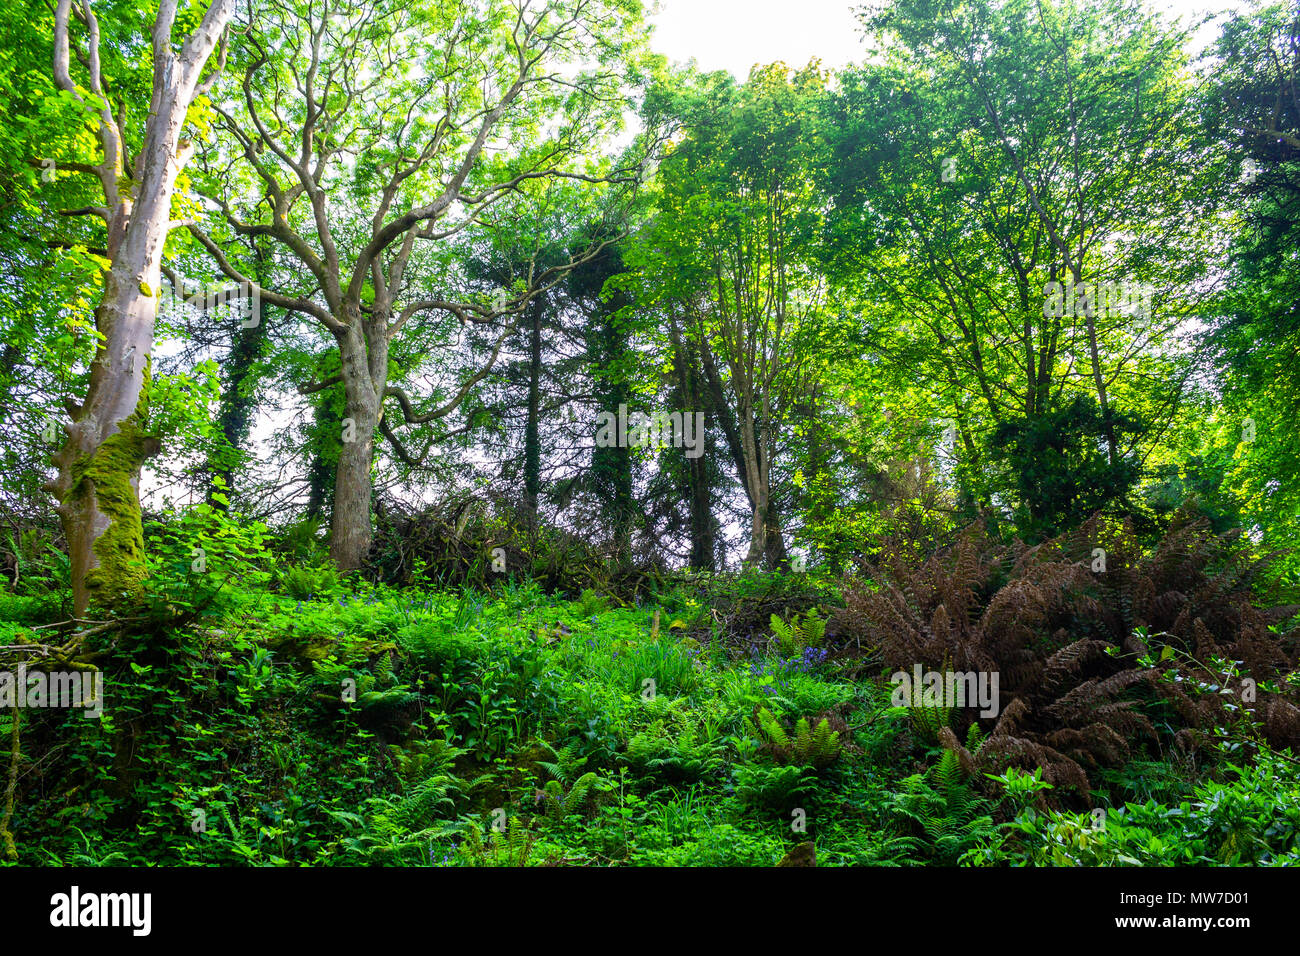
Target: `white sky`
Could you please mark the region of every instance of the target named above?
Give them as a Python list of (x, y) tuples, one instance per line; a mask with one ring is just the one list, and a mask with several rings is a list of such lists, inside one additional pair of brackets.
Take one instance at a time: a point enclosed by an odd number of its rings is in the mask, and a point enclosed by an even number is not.
[[(859, 4), (853, 0), (659, 0), (659, 12), (650, 18), (657, 28), (651, 46), (679, 63), (694, 58), (703, 70), (727, 69), (739, 78), (747, 78), (751, 65), (782, 60), (792, 67), (801, 67), (816, 55), (826, 67), (838, 67), (862, 59), (862, 39), (854, 9)], [(1246, 5), (1242, 0), (1161, 0), (1147, 3), (1180, 17), (1196, 12), (1222, 13)], [(1198, 35), (1198, 47), (1218, 35), (1214, 27)]]
[(827, 66), (840, 66), (862, 58), (859, 25), (848, 0), (660, 0), (660, 12), (650, 18), (657, 28), (651, 46), (673, 60), (683, 62), (693, 57), (705, 71), (727, 69), (743, 80), (752, 65), (782, 60), (794, 67), (804, 66), (815, 55)]

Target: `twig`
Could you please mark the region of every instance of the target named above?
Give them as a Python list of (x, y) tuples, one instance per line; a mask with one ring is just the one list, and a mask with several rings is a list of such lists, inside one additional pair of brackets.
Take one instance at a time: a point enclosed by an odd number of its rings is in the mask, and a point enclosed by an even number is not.
[(73, 618), (66, 621), (36, 626), (32, 627), (32, 630), (40, 630), (64, 627), (68, 625), (81, 624), (101, 625), (113, 622), (94, 621), (87, 619), (79, 619)]

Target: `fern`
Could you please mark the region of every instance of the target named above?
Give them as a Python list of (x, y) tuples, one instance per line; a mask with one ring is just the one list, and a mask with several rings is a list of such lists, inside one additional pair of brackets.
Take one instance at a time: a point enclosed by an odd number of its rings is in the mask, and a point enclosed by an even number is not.
[[(950, 728), (953, 714), (955, 708), (944, 704), (930, 705), (914, 703), (908, 708), (912, 724), (922, 738), (931, 745), (938, 743), (943, 730)], [(940, 673), (947, 673), (949, 666), (946, 662)]]
[(484, 842), (482, 829), (477, 821), (472, 821), (467, 829), (464, 840), (458, 849), (458, 854), (467, 865), (478, 867), (523, 867), (527, 865), (537, 839), (536, 835), (516, 817), (510, 817), (504, 833), (493, 830), (488, 840)]
[(820, 647), (825, 635), (826, 621), (820, 617), (818, 612), (814, 607), (804, 615), (801, 622), (796, 614), (787, 623), (774, 613), (770, 618), (770, 626), (780, 652), (784, 657), (792, 657), (802, 652), (805, 647)]
[(578, 778), (566, 792), (562, 784), (557, 780), (548, 781), (542, 792), (546, 802), (546, 810), (549, 817), (558, 822), (566, 816), (581, 811), (600, 784), (600, 777), (594, 772), (589, 771)]
[(632, 736), (624, 760), (642, 773), (662, 778), (669, 782), (694, 782), (716, 772), (723, 764), (722, 743), (706, 740), (697, 740), (697, 730), (691, 727), (684, 728), (676, 737), (670, 736), (664, 729), (663, 721), (655, 721), (647, 730)]
[(459, 787), (459, 779), (447, 774), (435, 774), (416, 783), (396, 805), (386, 815), (388, 820), (409, 832), (424, 830), (436, 821), (443, 810), (453, 811), (456, 803), (450, 794)]
[(579, 743), (575, 739), (558, 750), (552, 745), (542, 740), (541, 745), (551, 756), (551, 760), (537, 760), (537, 765), (556, 781), (566, 785), (587, 762), (587, 758), (579, 755)]
[(742, 805), (762, 807), (784, 813), (795, 805), (810, 798), (816, 792), (816, 778), (808, 769), (793, 765), (774, 767), (754, 764), (738, 766), (735, 770), (735, 793)]
[[(1030, 548), (1016, 542), (1008, 548), (978, 525), (968, 528), (956, 544), (921, 559), (906, 544), (887, 549), (865, 577), (871, 584), (850, 589), (833, 628), (839, 637), (877, 648), (885, 667), (909, 671), (918, 662), (945, 661), (945, 669), (999, 674), (997, 722), (985, 723), (970, 747), (958, 741), (979, 718), (973, 709), (911, 708), (911, 719), (920, 736), (940, 743), (983, 772), (1041, 768), (1055, 800), (1087, 803), (1094, 787), (1088, 775), (1127, 765), (1146, 741), (1162, 750), (1192, 746), (1247, 711), (1273, 747), (1300, 747), (1300, 695), (1280, 682), (1298, 663), (1293, 637), (1277, 630), (1300, 611), (1292, 605), (1272, 606), (1262, 573), (1270, 559), (1253, 557), (1237, 538), (1214, 534), (1206, 523), (1179, 516), (1154, 550), (1144, 553), (1132, 529), (1093, 519), (1074, 531)], [(1260, 688), (1258, 701), (1243, 709), (1234, 693), (1248, 674)], [(1099, 547), (1107, 554), (1106, 572), (1092, 572), (1092, 552)], [(1237, 663), (1226, 669), (1212, 665), (1215, 658)], [(1198, 693), (1200, 687), (1218, 687), (1220, 692)]]
[(886, 806), (910, 822), (923, 838), (922, 845), (941, 865), (955, 865), (963, 854), (996, 831), (989, 803), (976, 795), (967, 784), (957, 756), (953, 751), (945, 750), (938, 764), (925, 774), (917, 774), (902, 780), (902, 790), (891, 795)]
[(338, 576), (334, 569), (326, 566), (314, 568), (301, 566), (295, 566), (284, 572), (281, 583), (287, 596), (303, 601), (331, 594), (339, 587)]
[(793, 734), (789, 733), (766, 708), (760, 708), (757, 713), (760, 731), (768, 747), (779, 762), (789, 765), (812, 768), (818, 770), (824, 769), (837, 759), (841, 752), (840, 733), (832, 729), (828, 720), (823, 717), (814, 727), (806, 717), (801, 717), (796, 723)]

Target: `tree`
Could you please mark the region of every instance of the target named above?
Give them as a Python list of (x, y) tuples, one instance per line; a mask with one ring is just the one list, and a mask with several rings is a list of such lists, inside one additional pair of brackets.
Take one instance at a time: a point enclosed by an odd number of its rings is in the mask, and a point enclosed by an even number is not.
[[(1198, 304), (1215, 263), (1212, 228), (1223, 181), (1195, 126), (1180, 34), (1129, 0), (1090, 5), (1032, 0), (984, 0), (972, 4), (905, 0), (866, 17), (878, 54), (870, 65), (846, 73), (828, 103), (826, 126), (835, 158), (824, 165), (825, 187), (833, 196), (829, 265), (841, 293), (863, 312), (871, 351), (896, 371), (891, 429), (911, 423), (903, 442), (936, 445), (935, 433), (951, 435), (950, 482), (990, 513), (995, 497), (987, 466), (1001, 425), (1018, 421), (1032, 435), (1047, 421), (1083, 423), (1088, 417), (1071, 414), (1074, 393), (1089, 391), (1098, 408), (1102, 439), (1115, 479), (1102, 484), (1118, 492), (1131, 484), (1122, 478), (1143, 461), (1180, 400), (1192, 366), (1176, 327)], [(1121, 437), (1119, 422), (1130, 418), (1142, 424)]]
[(1300, 518), (1300, 439), (1294, 426), (1300, 406), (1300, 94), (1295, 83), (1300, 64), (1300, 4), (1270, 4), (1227, 22), (1212, 53), (1215, 69), (1206, 100), (1207, 125), (1232, 161), (1233, 185), (1243, 200), (1233, 244), (1231, 269), (1216, 317), (1200, 340), (1215, 359), (1214, 397), (1218, 406), (1208, 423), (1202, 422), (1212, 467), (1223, 475), (1222, 496), (1244, 502), (1244, 516), (1270, 544), (1295, 546)]
[(776, 455), (787, 430), (786, 412), (813, 355), (792, 349), (799, 327), (814, 314), (822, 283), (812, 267), (818, 217), (811, 197), (815, 146), (815, 105), (826, 79), (815, 66), (793, 74), (780, 64), (755, 71), (747, 85), (738, 89), (726, 77), (709, 77), (681, 119), (686, 136), (667, 156), (659, 171), (664, 185), (660, 213), (644, 238), (638, 264), (652, 275), (662, 297), (682, 312), (684, 333), (701, 359), (701, 370), (751, 508), (750, 543), (745, 564), (779, 566), (786, 558), (774, 481)]
[[(97, 134), (101, 153), (98, 164), (66, 163), (65, 168), (95, 176), (102, 192), (103, 204), (72, 211), (99, 217), (106, 227), (105, 256), (109, 263), (94, 324), (99, 338), (84, 400), (70, 405), (66, 441), (54, 459), (58, 472), (47, 488), (55, 495), (71, 558), (75, 615), (82, 615), (90, 603), (109, 603), (134, 590), (146, 574), (139, 496), (139, 476), (144, 461), (159, 449), (145, 419), (164, 244), (172, 227), (172, 201), (178, 177), (193, 153), (193, 141), (183, 137), (192, 105), (214, 84), (219, 70), (204, 71), (234, 11), (234, 0), (213, 0), (176, 51), (177, 0), (162, 0), (151, 27), (152, 91), (148, 106), (132, 104), (141, 118), (137, 153), (127, 102), (113, 102), (112, 79), (105, 74), (99, 22), (88, 0), (75, 10), (72, 0), (59, 0), (55, 14), (53, 73), (57, 88), (84, 108), (86, 121)], [(85, 85), (74, 81), (70, 59), (74, 46), (85, 71)], [(85, 30), (85, 44), (74, 42), (71, 21), (75, 15)]]
[[(238, 78), (216, 106), (219, 126), (232, 147), (205, 156), (202, 190), (219, 213), (219, 224), (227, 234), (261, 237), (298, 263), (311, 288), (298, 296), (262, 289), (262, 301), (315, 321), (335, 341), (342, 367), (335, 379), (300, 385), (305, 394), (341, 381), (347, 398), (331, 521), (331, 555), (341, 569), (358, 568), (371, 544), (371, 473), (377, 433), (395, 437), (383, 424), (385, 402), (394, 399), (406, 424), (426, 424), (452, 414), (488, 372), (532, 297), (559, 278), (556, 270), (533, 270), (522, 287), (477, 299), (449, 296), (447, 243), (469, 230), (503, 225), (490, 217), (505, 208), (526, 219), (526, 205), (556, 179), (597, 184), (637, 180), (585, 158), (584, 152), (621, 119), (623, 74), (634, 55), (641, 12), (639, 0), (524, 0), (439, 4), (415, 0), (321, 3), (270, 0), (251, 20), (238, 48)], [(436, 313), (452, 314), (461, 325), (490, 329), (493, 342), (481, 366), (442, 401), (424, 412), (391, 377), (391, 344), (408, 326)], [(245, 280), (206, 227), (191, 228), (228, 277)]]

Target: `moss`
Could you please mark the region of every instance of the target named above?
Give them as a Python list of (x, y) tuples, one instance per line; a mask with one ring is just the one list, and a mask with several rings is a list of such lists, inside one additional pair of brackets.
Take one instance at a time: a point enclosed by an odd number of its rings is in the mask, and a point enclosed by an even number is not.
[(288, 634), (271, 636), (267, 641), (267, 646), (276, 652), (276, 660), (305, 664), (327, 660), (335, 651), (335, 644), (330, 637), (323, 635), (301, 635)]
[(109, 519), (109, 525), (92, 546), (99, 564), (87, 573), (86, 582), (92, 606), (109, 607), (136, 594), (147, 575), (140, 505), (137, 492), (132, 482), (157, 442), (145, 426), (151, 377), (147, 361), (137, 410), (119, 424), (118, 430), (104, 441), (94, 453), (84, 457), (74, 466), (72, 495), (94, 495), (98, 510)]

